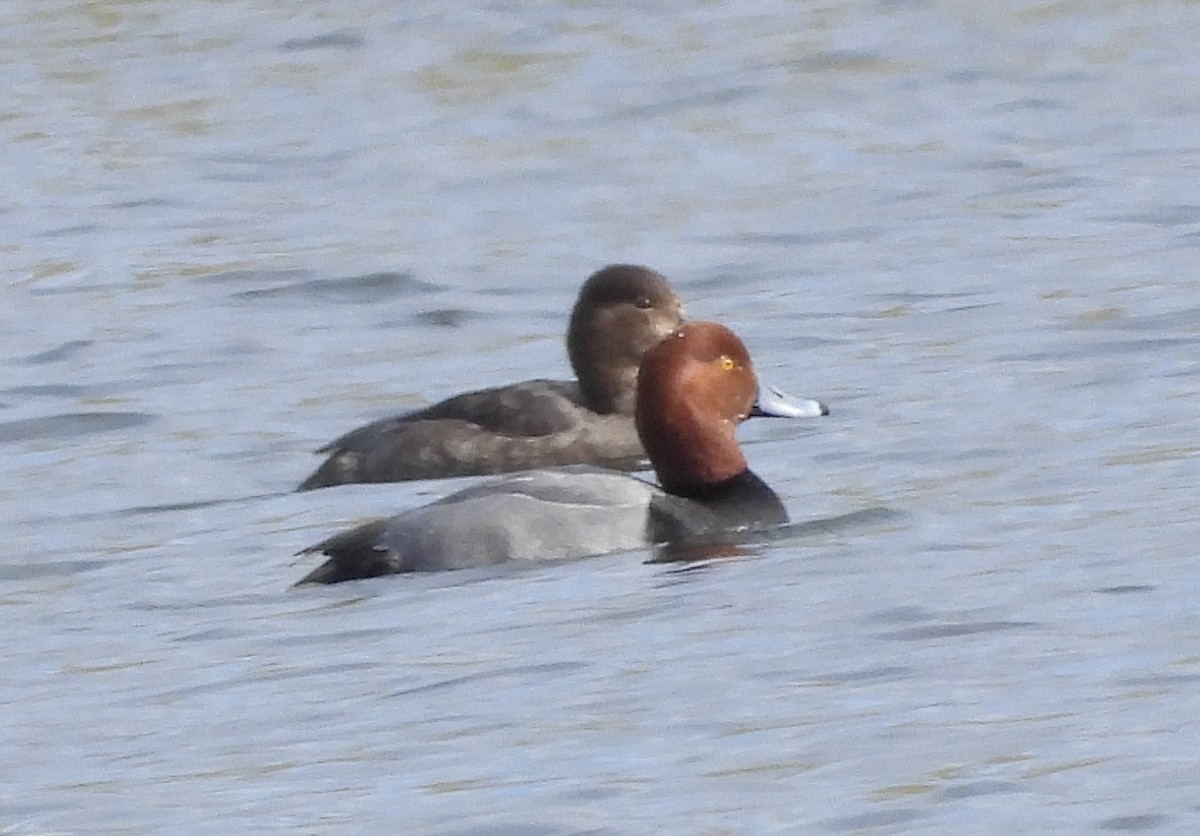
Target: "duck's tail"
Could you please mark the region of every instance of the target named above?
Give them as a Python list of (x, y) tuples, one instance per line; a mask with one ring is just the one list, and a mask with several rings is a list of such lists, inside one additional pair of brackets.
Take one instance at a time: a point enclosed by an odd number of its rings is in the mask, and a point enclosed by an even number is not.
[(296, 586), (315, 584), (330, 584), (403, 572), (403, 561), (401, 555), (386, 546), (385, 535), (389, 520), (385, 518), (368, 523), (335, 535), (319, 543), (302, 550), (299, 554), (323, 553), (330, 559), (297, 582)]
[[(360, 456), (352, 451), (333, 449), (323, 463), (296, 488), (298, 492), (351, 483), (367, 481), (360, 474)], [(332, 448), (327, 447), (317, 452), (324, 452)]]

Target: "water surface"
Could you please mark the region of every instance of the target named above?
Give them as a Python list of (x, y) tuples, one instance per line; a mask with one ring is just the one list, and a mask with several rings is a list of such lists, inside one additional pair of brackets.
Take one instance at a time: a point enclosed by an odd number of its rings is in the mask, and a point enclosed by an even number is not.
[[(1186, 2), (914, 2), (565, 4), (8, 0), (0, 14), (5, 244), (0, 328), (8, 361), (0, 389), (3, 659), (0, 818), (7, 832), (394, 831), (452, 834), (1193, 832), (1200, 824), (1195, 788), (1200, 672), (1196, 517), (1200, 203), (1196, 196), (1200, 7)], [(672, 277), (693, 316), (721, 319), (744, 336), (765, 379), (833, 405), (823, 422), (749, 424), (741, 432), (750, 461), (787, 501), (795, 525), (742, 545), (743, 556), (698, 564), (654, 563), (650, 552), (547, 565), (289, 590), (313, 563), (293, 553), (342, 526), (441, 496), (459, 481), (290, 492), (318, 461), (310, 450), (364, 420), (487, 383), (567, 373), (561, 332), (580, 281), (611, 261), (646, 262)]]

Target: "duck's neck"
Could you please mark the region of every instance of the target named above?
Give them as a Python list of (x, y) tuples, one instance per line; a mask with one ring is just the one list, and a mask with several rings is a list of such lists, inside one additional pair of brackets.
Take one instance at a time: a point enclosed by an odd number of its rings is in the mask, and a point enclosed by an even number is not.
[(721, 493), (724, 485), (731, 484), (748, 472), (748, 466), (734, 435), (733, 423), (714, 424), (686, 413), (674, 421), (650, 427), (639, 426), (639, 433), (662, 487), (672, 494), (690, 497)]
[(577, 379), (586, 404), (600, 414), (613, 414), (632, 415), (634, 411), (637, 371), (637, 366), (622, 366), (604, 370), (577, 367)]

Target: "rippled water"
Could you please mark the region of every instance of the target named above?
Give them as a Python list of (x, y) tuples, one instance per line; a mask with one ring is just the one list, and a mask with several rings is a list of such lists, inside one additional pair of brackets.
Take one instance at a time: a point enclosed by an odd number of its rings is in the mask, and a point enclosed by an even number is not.
[[(0, 12), (0, 141), (4, 160), (2, 467), (0, 826), (9, 833), (293, 830), (344, 833), (1191, 832), (1200, 828), (1196, 791), (1200, 663), (1196, 416), (1200, 390), (1198, 5), (1184, 2), (466, 3), (6, 0)], [(565, 314), (583, 277), (607, 261), (643, 261), (671, 275), (692, 315), (726, 321), (745, 338), (765, 379), (833, 405), (827, 420), (744, 427), (748, 458), (789, 503), (795, 525), (745, 546), (745, 557), (696, 565), (650, 563), (650, 552), (547, 566), (288, 589), (313, 563), (292, 553), (343, 525), (443, 495), (454, 481), (290, 493), (317, 461), (310, 450), (363, 420), (485, 383), (564, 373)]]

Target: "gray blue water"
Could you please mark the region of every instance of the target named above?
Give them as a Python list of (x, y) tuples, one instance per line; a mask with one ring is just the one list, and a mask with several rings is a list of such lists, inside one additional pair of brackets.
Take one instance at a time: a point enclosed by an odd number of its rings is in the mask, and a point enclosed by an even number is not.
[[(892, 2), (430, 3), (232, 0), (6, 0), (0, 8), (0, 338), (6, 369), (0, 381), (0, 833), (239, 832), (497, 834), (971, 833), (1194, 832), (1200, 830), (1200, 533), (1197, 416), (1200, 399), (1200, 5), (1187, 2)], [(567, 373), (561, 332), (580, 281), (611, 261), (645, 262), (670, 276), (693, 316), (726, 321), (750, 346), (762, 378), (832, 405), (822, 422), (749, 424), (741, 432), (750, 463), (787, 501), (795, 525), (745, 545), (743, 557), (696, 565), (649, 564), (650, 552), (523, 569), (386, 579), (315, 590), (288, 588), (315, 564), (293, 553), (345, 525), (437, 498), (457, 481), (290, 492), (318, 461), (311, 450), (362, 421), (483, 384)]]

